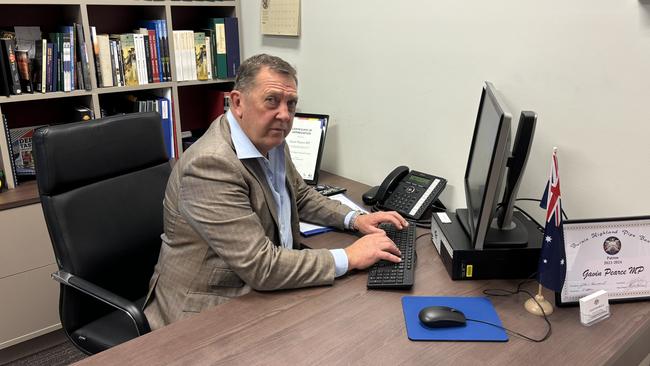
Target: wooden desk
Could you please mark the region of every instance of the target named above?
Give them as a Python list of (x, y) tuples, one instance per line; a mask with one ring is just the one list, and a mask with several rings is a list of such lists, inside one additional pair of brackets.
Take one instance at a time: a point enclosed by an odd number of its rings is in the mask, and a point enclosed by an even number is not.
[[(650, 307), (647, 302), (611, 305), (611, 318), (590, 328), (580, 325), (578, 308), (558, 309), (549, 317), (554, 329), (550, 339), (542, 343), (532, 343), (513, 336), (506, 343), (452, 342), (413, 342), (407, 339), (400, 300), (403, 295), (482, 296), (481, 291), (488, 288), (515, 288), (517, 281), (451, 281), (427, 234), (417, 242), (418, 259), (414, 288), (409, 291), (367, 291), (365, 272), (354, 273), (336, 281), (333, 286), (273, 292), (254, 292), (96, 355), (78, 364), (119, 365), (131, 364), (224, 365), (296, 365), (315, 364), (396, 365), (449, 365), (597, 365), (606, 364), (637, 365), (650, 350)], [(523, 307), (525, 295), (491, 298), (505, 326), (537, 338), (542, 337), (547, 328), (543, 320), (527, 313)], [(313, 247), (340, 247), (352, 243), (356, 237), (343, 233), (328, 233), (310, 238), (304, 242)], [(322, 182), (348, 187), (348, 197), (358, 202), (366, 186), (329, 174), (322, 174)], [(427, 229), (418, 229), (419, 234), (427, 233)]]

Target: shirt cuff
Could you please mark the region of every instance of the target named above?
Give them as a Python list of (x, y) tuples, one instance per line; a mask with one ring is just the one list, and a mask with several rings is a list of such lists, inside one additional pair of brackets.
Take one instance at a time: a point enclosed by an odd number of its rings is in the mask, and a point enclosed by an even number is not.
[(331, 249), (330, 252), (334, 258), (335, 264), (335, 277), (339, 277), (347, 273), (349, 264), (347, 255), (344, 249)]
[(349, 225), (351, 225), (351, 221), (354, 216), (354, 215), (358, 213), (357, 211), (353, 210), (354, 211), (350, 211), (345, 217), (344, 221), (344, 225), (347, 230), (353, 230), (353, 228)]

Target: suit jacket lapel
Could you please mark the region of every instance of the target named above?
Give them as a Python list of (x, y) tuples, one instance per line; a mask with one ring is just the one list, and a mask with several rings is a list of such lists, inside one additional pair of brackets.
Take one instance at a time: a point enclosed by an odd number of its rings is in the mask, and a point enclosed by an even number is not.
[[(257, 159), (244, 159), (240, 161), (244, 166), (255, 178), (262, 189), (269, 211), (279, 233), (279, 224), (278, 215), (275, 203), (275, 200), (269, 186), (264, 172), (262, 167)], [(231, 148), (235, 151), (234, 145), (232, 141), (230, 128), (225, 113), (221, 119), (220, 124), (225, 137), (226, 136)], [(280, 243), (276, 243), (278, 246)]]

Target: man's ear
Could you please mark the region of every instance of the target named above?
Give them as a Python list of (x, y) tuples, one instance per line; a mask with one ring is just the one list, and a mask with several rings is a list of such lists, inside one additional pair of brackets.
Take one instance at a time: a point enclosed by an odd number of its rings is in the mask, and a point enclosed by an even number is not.
[(242, 94), (239, 90), (234, 90), (230, 92), (230, 97), (231, 103), (230, 107), (232, 110), (234, 115), (238, 118), (242, 118), (243, 112), (243, 107)]

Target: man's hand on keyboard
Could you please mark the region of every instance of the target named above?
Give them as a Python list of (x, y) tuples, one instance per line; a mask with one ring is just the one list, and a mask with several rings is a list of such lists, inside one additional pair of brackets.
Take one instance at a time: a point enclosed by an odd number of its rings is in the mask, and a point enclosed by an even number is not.
[(368, 267), (380, 260), (384, 260), (396, 263), (401, 261), (399, 249), (395, 245), (386, 235), (384, 231), (378, 229), (379, 232), (366, 235), (361, 238), (345, 249), (348, 259), (348, 269), (363, 269)]
[(384, 232), (378, 227), (381, 223), (391, 223), (400, 230), (409, 225), (407, 221), (398, 213), (394, 211), (390, 211), (386, 212), (382, 211), (378, 211), (370, 214), (360, 215), (354, 222), (355, 229), (364, 234)]

